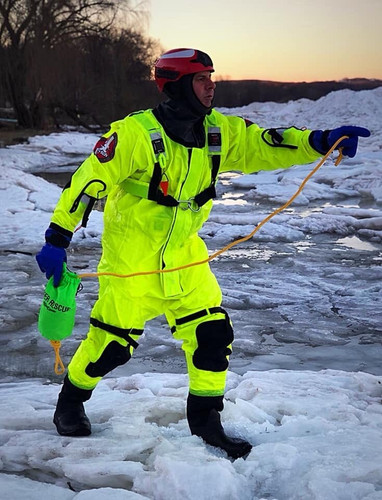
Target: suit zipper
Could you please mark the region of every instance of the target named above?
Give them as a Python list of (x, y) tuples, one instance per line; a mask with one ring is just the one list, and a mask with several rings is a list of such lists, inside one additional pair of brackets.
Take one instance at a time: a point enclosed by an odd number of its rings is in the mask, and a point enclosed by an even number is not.
[[(166, 250), (173, 231), (175, 224), (179, 207), (180, 206), (176, 206), (175, 208), (174, 215), (170, 229), (168, 233), (167, 238), (162, 250), (161, 255), (161, 261), (162, 265), (161, 269), (165, 268), (166, 264), (164, 260), (164, 254)], [(188, 177), (190, 170), (191, 158), (192, 154), (192, 150), (190, 147), (188, 150), (188, 160), (187, 171), (184, 179), (182, 183), (180, 191), (178, 196), (180, 200), (181, 198), (181, 194), (184, 186)]]

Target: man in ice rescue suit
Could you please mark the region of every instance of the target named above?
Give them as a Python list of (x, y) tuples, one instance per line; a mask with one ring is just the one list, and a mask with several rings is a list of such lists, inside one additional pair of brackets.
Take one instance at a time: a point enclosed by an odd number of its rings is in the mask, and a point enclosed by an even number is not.
[[(165, 52), (155, 63), (155, 80), (158, 88), (169, 98), (153, 109), (136, 112), (112, 124), (110, 130), (97, 142), (92, 153), (77, 170), (63, 190), (45, 235), (46, 243), (36, 257), (40, 268), (48, 278), (53, 275), (55, 286), (59, 284), (63, 264), (75, 227), (81, 221), (84, 226), (95, 201), (107, 195), (101, 256), (98, 271), (122, 274), (171, 268), (208, 258), (208, 251), (198, 232), (209, 215), (215, 195), (215, 183), (220, 172), (235, 171), (246, 173), (283, 168), (315, 161), (329, 150), (336, 140), (344, 135), (349, 137), (341, 144), (344, 154), (353, 157), (356, 152), (359, 136), (367, 137), (371, 133), (362, 127), (346, 126), (334, 130), (266, 129), (236, 116), (226, 116), (212, 108), (215, 86), (211, 76), (214, 70), (212, 61), (208, 55), (199, 50), (181, 48)], [(123, 279), (110, 276), (99, 277), (99, 296), (91, 312), (89, 333), (72, 358), (59, 396), (54, 418), (58, 433), (65, 436), (85, 436), (91, 434), (91, 425), (85, 413), (83, 403), (88, 400), (100, 379), (116, 367), (128, 361), (137, 347), (147, 321), (164, 314), (174, 337), (182, 342), (188, 368), (189, 388), (186, 413), (191, 433), (200, 437), (208, 444), (221, 448), (232, 458), (247, 456), (252, 445), (244, 440), (226, 436), (219, 416), (222, 410), (229, 356), (232, 352), (233, 330), (229, 315), (222, 307), (222, 293), (209, 265), (205, 264), (165, 274), (155, 274)]]

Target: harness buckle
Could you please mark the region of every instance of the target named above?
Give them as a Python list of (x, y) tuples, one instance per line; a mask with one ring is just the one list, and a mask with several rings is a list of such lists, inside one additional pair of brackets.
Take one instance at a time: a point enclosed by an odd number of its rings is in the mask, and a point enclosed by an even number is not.
[[(195, 203), (195, 197), (192, 197), (187, 200), (180, 200), (178, 201), (180, 209), (182, 210), (186, 210), (188, 209), (195, 213), (200, 211), (201, 207)], [(184, 205), (186, 206), (182, 206), (182, 204)]]

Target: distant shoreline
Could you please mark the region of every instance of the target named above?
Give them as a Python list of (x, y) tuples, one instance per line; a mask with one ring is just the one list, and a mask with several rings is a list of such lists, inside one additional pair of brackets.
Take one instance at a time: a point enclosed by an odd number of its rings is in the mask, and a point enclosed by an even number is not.
[(217, 90), (215, 102), (215, 106), (222, 107), (238, 107), (247, 105), (253, 102), (267, 102), (269, 101), (282, 103), (303, 98), (312, 100), (316, 100), (324, 96), (333, 91), (348, 89), (356, 91), (369, 90), (382, 86), (382, 80), (359, 78), (354, 79), (346, 79), (339, 81), (293, 82), (283, 82), (260, 80), (227, 80), (217, 81)]
[[(332, 92), (347, 89), (357, 91), (374, 89), (382, 86), (382, 80), (358, 78), (335, 81), (297, 82), (282, 82), (263, 80), (217, 80), (217, 86), (216, 97), (214, 103), (215, 107), (233, 108), (245, 106), (254, 102), (269, 102), (284, 103), (304, 98), (312, 100), (316, 100)], [(19, 128), (13, 114), (12, 109), (8, 108), (0, 108), (0, 148), (24, 142), (31, 136), (50, 133), (60, 131), (56, 128), (43, 130)], [(158, 95), (153, 81), (142, 82), (147, 88), (148, 101), (146, 107), (154, 107), (164, 96), (152, 97)]]

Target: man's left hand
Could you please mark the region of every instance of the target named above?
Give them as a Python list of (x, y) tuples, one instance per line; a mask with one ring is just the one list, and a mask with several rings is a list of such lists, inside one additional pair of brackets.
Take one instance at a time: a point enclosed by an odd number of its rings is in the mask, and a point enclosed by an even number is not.
[(322, 154), (326, 154), (339, 138), (347, 135), (347, 139), (345, 139), (338, 144), (335, 149), (342, 148), (342, 153), (351, 158), (355, 156), (358, 144), (358, 137), (369, 137), (371, 133), (368, 129), (362, 127), (352, 126), (342, 126), (332, 130), (321, 131), (323, 130), (316, 130), (311, 133), (309, 139), (311, 146), (317, 151)]

